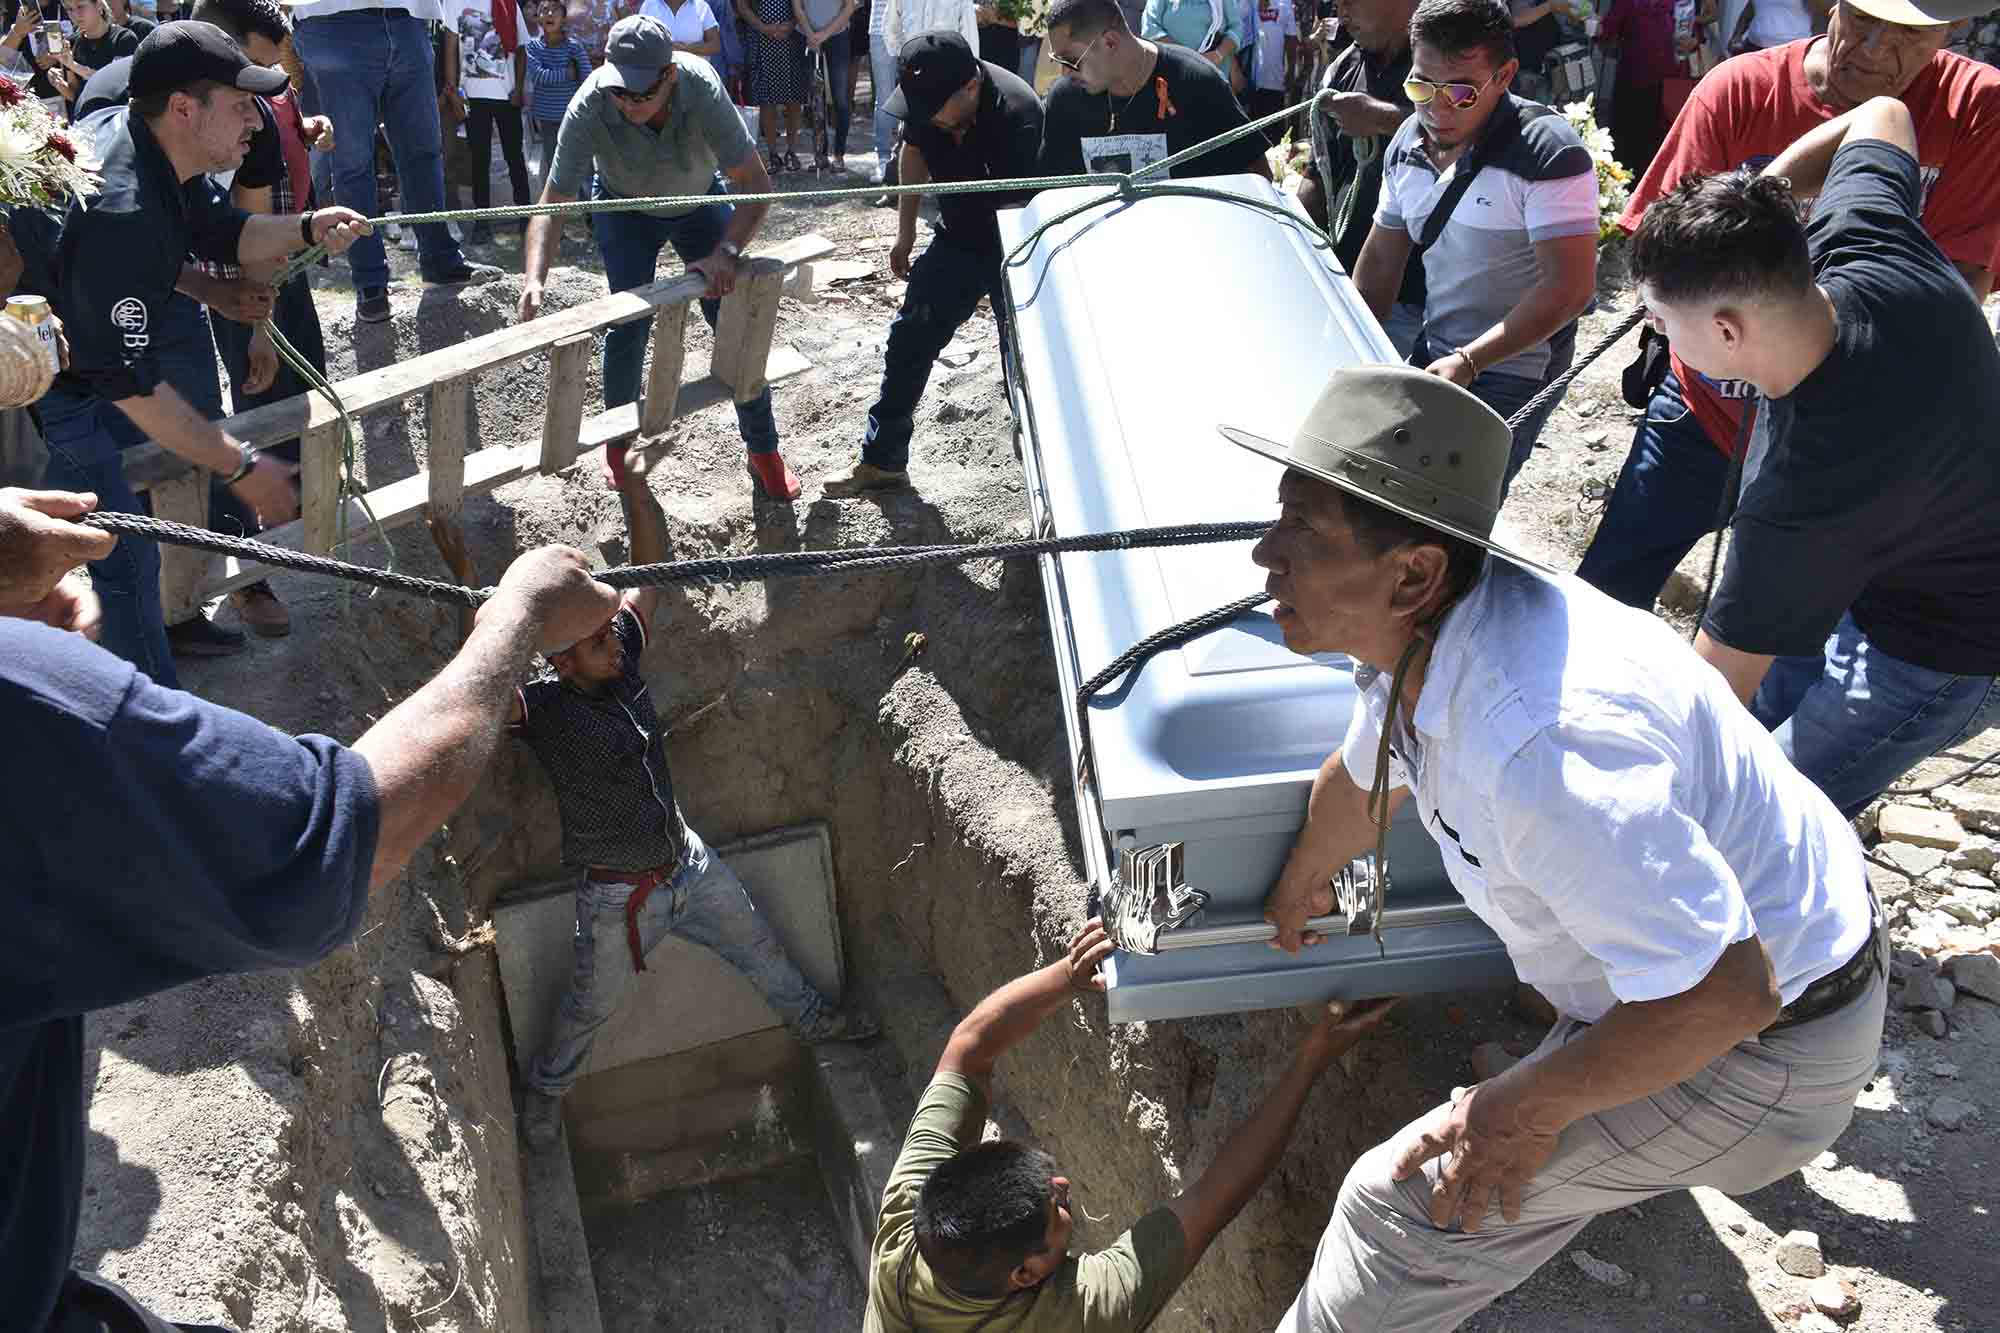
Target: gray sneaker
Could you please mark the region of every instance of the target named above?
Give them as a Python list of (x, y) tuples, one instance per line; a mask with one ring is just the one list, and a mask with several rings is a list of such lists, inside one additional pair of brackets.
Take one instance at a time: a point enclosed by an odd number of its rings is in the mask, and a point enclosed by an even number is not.
[(880, 1020), (864, 1007), (856, 1004), (843, 1006), (830, 1015), (813, 1038), (811, 1044), (821, 1044), (837, 1042), (857, 1042), (871, 1039), (880, 1034)]
[(562, 1127), (560, 1099), (534, 1089), (528, 1089), (521, 1117), (522, 1137), (534, 1152), (547, 1152), (560, 1141)]

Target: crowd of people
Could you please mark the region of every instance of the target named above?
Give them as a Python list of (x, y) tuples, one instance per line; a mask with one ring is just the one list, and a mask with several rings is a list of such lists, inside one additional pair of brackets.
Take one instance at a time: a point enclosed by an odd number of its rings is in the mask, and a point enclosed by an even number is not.
[[(1880, 918), (1849, 821), (1915, 763), (2000, 721), (2000, 468), (1979, 444), (2000, 414), (2000, 350), (1981, 310), (2000, 259), (2000, 71), (1946, 47), (1993, 36), (1970, 0), (1836, 0), (1824, 13), (1746, 4), (1714, 69), (1687, 58), (1721, 23), (1713, 6), (1617, 0), (1583, 34), (1617, 46), (1616, 99), (1668, 116), (1620, 224), (1649, 328), (1625, 389), (1645, 415), (1581, 568), (1559, 576), (1496, 537), (1495, 521), (1547, 421), (1599, 279), (1599, 177), (1575, 128), (1537, 99), (1569, 11), (1493, 0), (1342, 0), (1299, 196), (1406, 364), (1335, 372), (1289, 444), (1226, 429), (1229, 440), (1284, 464), (1279, 520), (1255, 547), (1289, 648), (1352, 657), (1360, 697), (1266, 908), (1282, 949), (1310, 948), (1333, 870), (1373, 847), (1398, 805), (1416, 800), (1453, 883), (1561, 1016), (1534, 1057), (1426, 1114), (1351, 1168), (1283, 1329), (1449, 1328), (1528, 1275), (1598, 1213), (1693, 1184), (1753, 1190), (1808, 1161), (1838, 1136), (1877, 1060), (1886, 985)], [(496, 138), (515, 202), (679, 198), (675, 208), (595, 213), (590, 229), (613, 291), (652, 282), (664, 247), (704, 278), (711, 325), (767, 215), (774, 175), (797, 168), (792, 114), (808, 55), (824, 54), (843, 128), (866, 35), (881, 178), (903, 182), (1028, 181), (1012, 191), (946, 196), (920, 255), (918, 196), (901, 194), (889, 267), (908, 282), (851, 470), (822, 482), (834, 500), (909, 486), (916, 412), (936, 358), (984, 300), (1006, 325), (998, 213), (1031, 197), (1034, 177), (1137, 169), (1219, 136), (1296, 94), (1329, 16), (1286, 2), (1062, 0), (1034, 16), (951, 0), (740, 0), (646, 0), (596, 38), (562, 1), (460, 0), (432, 12), (370, 0), (205, 0), (156, 24), (106, 0), (67, 0), (73, 34), (52, 51), (40, 20), (9, 18), (4, 50), (29, 61), (103, 178), (62, 217), (10, 204), (0, 279), (53, 303), (69, 360), (34, 412), (50, 458), (42, 492), (0, 491), (0, 710), (9, 731), (7, 782), (29, 809), (0, 832), (0, 890), (29, 907), (0, 968), (0, 1102), (15, 1151), (0, 1158), (0, 1280), (38, 1330), (162, 1326), (116, 1285), (69, 1268), (81, 1186), (82, 1014), (207, 973), (311, 963), (353, 935), (369, 898), (468, 794), (505, 735), (529, 746), (552, 778), (577, 891), (577, 966), (546, 1045), (525, 1070), (524, 1138), (546, 1151), (598, 1030), (668, 933), (708, 945), (748, 976), (802, 1041), (865, 1040), (876, 1018), (818, 993), (680, 810), (644, 672), (658, 594), (606, 589), (574, 550), (520, 555), (446, 670), (352, 745), (287, 736), (175, 690), (175, 653), (235, 651), (241, 636), (203, 618), (165, 625), (154, 547), (77, 524), (90, 509), (136, 510), (122, 453), (147, 438), (211, 473), (216, 525), (251, 533), (296, 515), (295, 447), (253, 450), (225, 431), (221, 358), (234, 411), (301, 391), (261, 327), (267, 319), (323, 371), (325, 348), (305, 277), (269, 279), (308, 246), (345, 258), (360, 320), (392, 317), (375, 174), (381, 134), (406, 209), (444, 204), (444, 137), (462, 122), (488, 180)], [(958, 1025), (911, 1125), (879, 1215), (866, 1327), (1144, 1328), (1271, 1171), (1319, 1074), (1387, 1011), (1373, 1003), (1326, 1013), (1206, 1172), (1099, 1253), (1070, 1255), (1069, 1178), (1029, 1144), (979, 1141), (995, 1063), (1098, 975), (1112, 944), (1090, 921), (1061, 959), (998, 990)], [(1720, 521), (1733, 542), (1692, 647), (1650, 615), (1669, 572)], [(797, 499), (768, 390), (735, 406), (752, 484), (767, 500)], [(606, 451), (637, 561), (664, 555), (666, 526), (643, 465)], [(495, 275), (463, 253), (485, 235), (415, 227), (422, 280), (446, 288)], [(561, 226), (544, 215), (524, 224), (521, 320), (539, 317)], [(606, 404), (637, 400), (646, 328), (612, 328), (603, 349)], [(1176, 178), (1269, 173), (1265, 140), (1250, 134), (1174, 166)], [(263, 584), (235, 594), (244, 625), (284, 634), (286, 608)], [(105, 924), (136, 908), (160, 928), (143, 940)]]

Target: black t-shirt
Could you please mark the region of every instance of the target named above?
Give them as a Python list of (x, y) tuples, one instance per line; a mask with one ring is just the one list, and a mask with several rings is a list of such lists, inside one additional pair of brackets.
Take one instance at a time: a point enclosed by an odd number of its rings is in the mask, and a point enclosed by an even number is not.
[[(1314, 173), (1323, 175), (1322, 188), (1328, 209), (1328, 229), (1335, 239), (1335, 254), (1351, 275), (1370, 230), (1381, 187), (1384, 153), (1391, 136), (1383, 135), (1360, 141), (1371, 146), (1366, 163), (1357, 161), (1356, 141), (1339, 132), (1330, 118), (1320, 113), (1313, 124)], [(1329, 68), (1325, 86), (1340, 92), (1361, 92), (1412, 113), (1414, 109), (1403, 86), (1412, 66), (1409, 48), (1385, 62), (1356, 45), (1348, 45)], [(1426, 299), (1426, 279), (1421, 253), (1411, 254), (1396, 301), (1422, 308)]]
[(1969, 676), (2000, 673), (2000, 453), (1991, 443), (2000, 414), (2000, 349), (1962, 278), (1922, 229), (1918, 165), (1907, 153), (1879, 141), (1861, 141), (1840, 149), (1807, 229), (1816, 273), (1836, 310), (1835, 347), (1792, 394), (1762, 404), (1728, 563), (1705, 624), (1712, 637), (1743, 652), (1778, 655), (1815, 655), (1847, 610), (1878, 650), (1916, 666)]
[(129, 14), (123, 26), (130, 30), (142, 41), (149, 34), (156, 29), (158, 25), (155, 21), (136, 14)]
[[(974, 123), (961, 140), (925, 121), (909, 120), (904, 123), (904, 140), (921, 154), (933, 181), (944, 182), (1018, 178), (1035, 176), (1035, 159), (1042, 137), (1043, 109), (1032, 88), (1013, 71), (982, 62), (983, 81)], [(1000, 242), (995, 214), (1001, 208), (1018, 206), (1031, 196), (1032, 190), (997, 194), (949, 195), (939, 198), (940, 231), (956, 243), (997, 250)]]
[[(1223, 73), (1199, 55), (1182, 47), (1162, 44), (1152, 76), (1129, 99), (1090, 91), (1068, 74), (1052, 86), (1046, 102), (1039, 170), (1044, 175), (1067, 175), (1093, 171), (1126, 171), (1178, 152), (1248, 123)], [(1176, 179), (1252, 172), (1267, 146), (1260, 135), (1248, 135), (1174, 168), (1171, 174)], [(1143, 162), (1116, 140), (1128, 136), (1145, 136), (1153, 141)]]
[(140, 40), (137, 34), (125, 27), (113, 25), (100, 37), (88, 38), (79, 34), (71, 39), (74, 63), (97, 73), (117, 59), (131, 56), (136, 50)]

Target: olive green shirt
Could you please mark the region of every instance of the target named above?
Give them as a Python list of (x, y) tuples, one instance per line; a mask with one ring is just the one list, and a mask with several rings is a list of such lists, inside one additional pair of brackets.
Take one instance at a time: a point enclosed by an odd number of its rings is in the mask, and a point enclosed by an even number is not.
[[(572, 99), (561, 122), (548, 182), (557, 192), (581, 198), (594, 170), (614, 197), (629, 198), (707, 195), (718, 170), (728, 171), (744, 162), (755, 150), (754, 141), (712, 67), (699, 57), (677, 51), (672, 57), (679, 71), (664, 127), (657, 130), (628, 121), (607, 85), (608, 65), (593, 72)], [(682, 216), (700, 205), (658, 210), (661, 216)]]
[(870, 1259), (870, 1286), (864, 1333), (920, 1328), (926, 1333), (1099, 1333), (1145, 1329), (1163, 1309), (1186, 1275), (1185, 1242), (1179, 1219), (1164, 1205), (1145, 1216), (1106, 1250), (1070, 1258), (1042, 1284), (997, 1300), (969, 1299), (947, 1289), (933, 1275), (914, 1244), (914, 1212), (923, 1186), (934, 1167), (981, 1141), (987, 1114), (986, 1098), (972, 1081), (957, 1073), (939, 1071), (929, 1085), (915, 1113), (886, 1190)]

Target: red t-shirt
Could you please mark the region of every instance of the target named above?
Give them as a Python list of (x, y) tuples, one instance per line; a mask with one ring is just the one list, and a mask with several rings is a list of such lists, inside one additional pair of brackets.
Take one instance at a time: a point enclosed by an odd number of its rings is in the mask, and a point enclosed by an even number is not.
[[(2000, 269), (2000, 70), (1948, 52), (1939, 52), (1901, 97), (1914, 119), (1924, 201), (1921, 224), (1945, 256), (1955, 263)], [(1644, 210), (1685, 176), (1763, 166), (1803, 134), (1836, 114), (1817, 100), (1806, 82), (1802, 59), (1816, 37), (1727, 60), (1699, 83), (1618, 223), (1628, 235), (1636, 230)], [(1746, 382), (1709, 380), (1673, 356), (1670, 362), (1692, 412), (1718, 450), (1732, 452), (1743, 401), (1756, 392)]]

